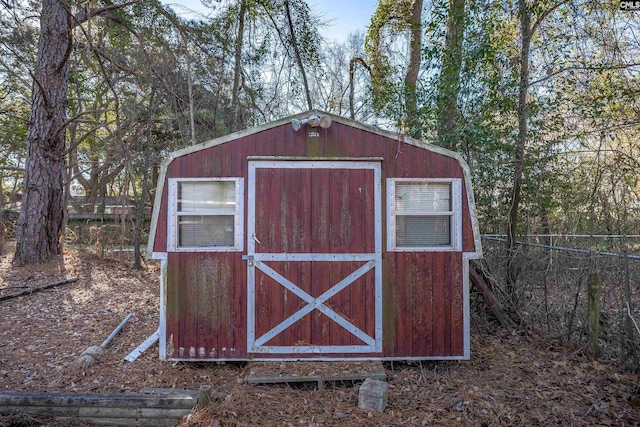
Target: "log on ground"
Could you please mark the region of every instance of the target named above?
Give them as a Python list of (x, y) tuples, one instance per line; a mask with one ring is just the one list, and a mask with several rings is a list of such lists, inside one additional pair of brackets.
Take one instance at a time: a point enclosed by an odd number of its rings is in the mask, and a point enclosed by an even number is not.
[(191, 409), (196, 405), (196, 399), (191, 395), (173, 395), (169, 396), (126, 394), (84, 394), (62, 393), (40, 393), (18, 392), (0, 392), (0, 408), (4, 406), (22, 406), (61, 407), (69, 406), (74, 407), (130, 407)]

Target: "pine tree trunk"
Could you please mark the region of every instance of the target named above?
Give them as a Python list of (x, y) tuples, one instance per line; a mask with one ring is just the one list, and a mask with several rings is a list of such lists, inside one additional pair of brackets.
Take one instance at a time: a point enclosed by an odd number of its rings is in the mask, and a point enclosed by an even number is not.
[(156, 97), (155, 87), (152, 86), (150, 94), (146, 136), (144, 140), (141, 137), (138, 142), (138, 151), (144, 159), (141, 166), (140, 164), (137, 171), (142, 170), (142, 183), (141, 194), (136, 199), (135, 225), (133, 242), (134, 246), (134, 268), (139, 271), (142, 267), (142, 256), (140, 247), (142, 238), (142, 232), (144, 227), (145, 211), (145, 206), (149, 196), (149, 172), (151, 165), (151, 155), (150, 151), (152, 144), (156, 103)]
[(17, 225), (17, 238), (15, 260), (20, 263), (45, 262), (59, 254), (61, 249), (59, 240), (63, 222), (63, 199), (65, 168), (65, 137), (67, 98), (69, 75), (68, 57), (72, 42), (70, 17), (60, 0), (43, 0), (42, 5), (41, 25), (36, 68), (33, 77), (34, 81), (30, 122), (27, 138), (27, 153), (21, 210)]

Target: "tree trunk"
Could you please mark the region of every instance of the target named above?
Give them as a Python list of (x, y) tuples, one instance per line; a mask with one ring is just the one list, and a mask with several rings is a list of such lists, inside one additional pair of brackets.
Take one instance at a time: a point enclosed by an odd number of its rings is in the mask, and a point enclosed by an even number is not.
[(408, 132), (411, 137), (419, 139), (422, 133), (418, 115), (417, 98), (417, 82), (421, 62), (422, 46), (422, 17), (421, 19), (423, 0), (414, 0), (412, 6), (411, 14), (408, 19), (411, 33), (410, 48), (410, 57), (404, 80), (404, 92), (406, 113), (405, 122)]
[(239, 20), (238, 29), (236, 40), (234, 59), (235, 60), (234, 67), (234, 77), (232, 97), (231, 103), (232, 115), (231, 131), (234, 132), (240, 128), (239, 120), (240, 116), (239, 99), (240, 85), (242, 69), (241, 65), (244, 29), (245, 18), (247, 7), (247, 0), (240, 0)]
[(355, 64), (360, 63), (368, 72), (371, 79), (371, 69), (367, 63), (363, 59), (359, 57), (355, 57), (350, 60), (349, 79), (349, 90), (350, 88), (349, 97), (350, 119), (355, 121), (355, 109), (354, 100), (355, 90), (354, 86), (355, 68)]
[(150, 153), (152, 143), (156, 102), (155, 88), (152, 85), (149, 102), (149, 109), (147, 123), (147, 130), (145, 138), (140, 138), (138, 145), (139, 154), (138, 159), (142, 156), (143, 160), (142, 165), (139, 165), (139, 169), (142, 169), (142, 176), (141, 191), (139, 195), (136, 199), (135, 223), (133, 240), (134, 250), (134, 268), (139, 271), (142, 267), (142, 256), (140, 247), (141, 243), (142, 231), (144, 227), (145, 211), (145, 207), (149, 192), (149, 171), (151, 166)]
[(354, 85), (355, 65), (358, 58), (353, 58), (350, 60), (349, 79), (349, 97), (350, 119), (355, 121), (355, 115), (354, 96), (355, 90)]
[(188, 85), (189, 107), (189, 111), (191, 140), (191, 144), (195, 146), (196, 142), (195, 115), (194, 106), (193, 89), (192, 76), (192, 71), (191, 58), (187, 41), (185, 39), (184, 43), (185, 47), (185, 52), (187, 64), (187, 81)]
[(59, 237), (62, 230), (64, 205), (63, 198), (65, 167), (65, 146), (66, 110), (68, 102), (67, 94), (69, 78), (68, 56), (72, 46), (71, 24), (70, 17), (60, 0), (43, 0), (40, 24), (40, 35), (35, 72), (32, 77), (34, 81), (30, 122), (27, 138), (27, 152), (21, 209), (17, 225), (15, 262), (22, 263), (45, 262), (61, 252)]
[(71, 179), (73, 175), (73, 171), (71, 166), (67, 163), (65, 171), (66, 174), (64, 180), (63, 203), (65, 207), (63, 211), (63, 219), (60, 234), (59, 240), (60, 244), (60, 253), (64, 252), (66, 233), (68, 227), (69, 219), (69, 215), (68, 208), (69, 200), (71, 196)]
[(625, 318), (626, 335), (626, 341), (624, 346), (627, 350), (626, 357), (633, 357), (634, 362), (634, 366), (638, 366), (638, 360), (637, 349), (634, 330), (633, 320), (631, 316), (633, 312), (633, 306), (632, 297), (633, 295), (630, 283), (629, 256), (629, 248), (625, 245), (622, 249), (623, 253), (623, 259), (622, 257), (624, 278), (626, 309), (627, 307), (628, 314)]
[(514, 176), (513, 189), (508, 218), (507, 249), (509, 253), (508, 270), (508, 290), (512, 292), (517, 278), (516, 257), (516, 238), (522, 182), (524, 163), (524, 155), (527, 139), (527, 125), (528, 113), (527, 98), (529, 83), (529, 56), (532, 33), (531, 18), (531, 13), (526, 4), (526, 0), (520, 0), (519, 9), (521, 32), (520, 75), (518, 106), (518, 136), (514, 154)]
[(0, 255), (4, 254), (4, 244), (5, 240), (4, 225), (4, 211), (5, 207), (4, 198), (4, 187), (3, 189), (4, 174), (0, 174)]
[(296, 61), (299, 67), (303, 82), (304, 89), (309, 110), (313, 110), (313, 106), (311, 97), (307, 78), (299, 47), (297, 41), (295, 33), (295, 29), (293, 24), (289, 2), (288, 0), (284, 0), (284, 4), (286, 16), (290, 33), (291, 42), (294, 52)]
[(600, 307), (601, 291), (601, 281), (600, 272), (597, 266), (594, 269), (587, 282), (588, 292), (587, 324), (589, 337), (588, 352), (594, 356), (597, 356), (599, 344)]
[(438, 103), (438, 114), (437, 133), (439, 144), (447, 148), (456, 150), (458, 142), (455, 138), (455, 130), (457, 126), (458, 107), (457, 102), (460, 84), (460, 76), (462, 64), (462, 48), (466, 16), (465, 9), (465, 0), (450, 0), (448, 13), (445, 46), (442, 59), (442, 67), (439, 84)]

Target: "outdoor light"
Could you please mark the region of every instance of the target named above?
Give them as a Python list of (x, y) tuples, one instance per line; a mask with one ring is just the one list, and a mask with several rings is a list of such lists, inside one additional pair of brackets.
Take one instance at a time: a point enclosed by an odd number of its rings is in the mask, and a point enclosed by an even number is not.
[(307, 119), (300, 120), (296, 119), (293, 119), (291, 124), (293, 129), (297, 132), (301, 127), (302, 125), (308, 123), (309, 120)]
[(330, 117), (326, 115), (320, 116), (316, 115), (312, 115), (309, 117), (301, 120), (297, 119), (293, 119), (291, 123), (293, 130), (297, 131), (301, 128), (303, 124), (308, 124), (312, 127), (316, 127), (320, 126), (320, 127), (325, 129), (330, 127), (332, 122)]

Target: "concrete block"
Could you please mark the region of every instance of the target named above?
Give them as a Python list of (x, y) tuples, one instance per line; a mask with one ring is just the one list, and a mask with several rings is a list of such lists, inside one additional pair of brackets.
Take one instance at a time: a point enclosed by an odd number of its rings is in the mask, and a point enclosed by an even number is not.
[(368, 378), (364, 381), (359, 391), (359, 408), (365, 410), (373, 410), (377, 412), (384, 412), (388, 399), (388, 382), (376, 380)]

